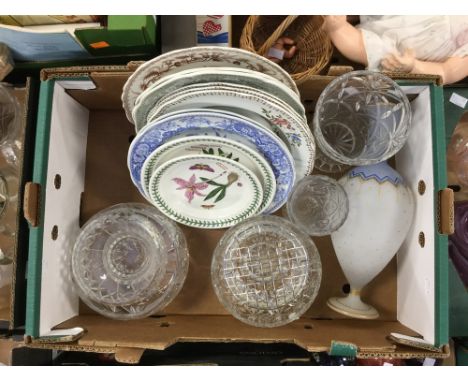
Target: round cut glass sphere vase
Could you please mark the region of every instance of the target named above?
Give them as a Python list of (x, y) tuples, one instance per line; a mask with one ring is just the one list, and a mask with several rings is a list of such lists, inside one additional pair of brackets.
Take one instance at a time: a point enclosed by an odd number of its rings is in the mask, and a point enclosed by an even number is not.
[(378, 72), (368, 71), (354, 71), (338, 77), (329, 84), (320, 95), (316, 105), (313, 120), (313, 131), (317, 145), (321, 152), (322, 163), (319, 168), (327, 172), (333, 172), (341, 168), (333, 164), (340, 163), (346, 165), (359, 166), (379, 163), (389, 158), (398, 152), (406, 142), (411, 122), (411, 107), (408, 99), (401, 88), (390, 78)]
[(309, 235), (314, 236), (326, 236), (337, 230), (345, 221), (348, 211), (348, 201), (345, 191), (337, 181), (329, 177), (321, 175), (309, 175), (298, 182), (295, 186), (289, 197), (287, 205), (287, 215), (291, 221)]

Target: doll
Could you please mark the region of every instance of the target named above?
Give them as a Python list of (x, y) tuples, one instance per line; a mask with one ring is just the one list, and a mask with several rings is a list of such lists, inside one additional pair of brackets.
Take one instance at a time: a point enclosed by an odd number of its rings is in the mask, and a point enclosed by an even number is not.
[(371, 70), (379, 70), (403, 72), (417, 74), (434, 74), (440, 76), (444, 84), (450, 84), (461, 80), (468, 76), (468, 16), (360, 16), (360, 24), (355, 27), (346, 21), (346, 16), (326, 16), (324, 26), (336, 48), (346, 57), (351, 60), (365, 65)]

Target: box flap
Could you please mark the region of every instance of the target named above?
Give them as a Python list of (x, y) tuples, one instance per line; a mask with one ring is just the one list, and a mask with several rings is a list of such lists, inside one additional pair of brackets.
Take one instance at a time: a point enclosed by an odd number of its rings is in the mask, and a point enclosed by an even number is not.
[(124, 321), (110, 320), (102, 316), (92, 315), (87, 316), (81, 315), (61, 324), (58, 328), (82, 327), (86, 329), (85, 335), (78, 341), (78, 345), (89, 346), (110, 347), (114, 346), (162, 350), (178, 342), (256, 342), (269, 343), (276, 342), (293, 343), (309, 351), (329, 351), (332, 341), (354, 344), (360, 351), (385, 352), (392, 352), (396, 347), (386, 338), (390, 332), (401, 331), (408, 335), (417, 335), (413, 331), (406, 329), (397, 322), (349, 320), (316, 320), (303, 318), (285, 326), (274, 328), (260, 328), (247, 325), (230, 316), (169, 315), (161, 317), (152, 317), (140, 320)]
[(131, 348), (117, 348), (115, 353), (115, 357), (116, 361), (120, 363), (131, 364), (138, 364), (143, 354), (145, 349)]
[(78, 327), (67, 329), (62, 329), (52, 330), (43, 334), (40, 338), (32, 338), (29, 336), (25, 336), (25, 343), (62, 343), (73, 342), (77, 340), (83, 336), (85, 332), (84, 328)]
[[(28, 311), (27, 334), (35, 337), (49, 333), (49, 329), (78, 313), (78, 298), (70, 282), (68, 259), (70, 248), (79, 231), (79, 213), (81, 194), (84, 188), (84, 165), (89, 111), (68, 95), (59, 82), (44, 82), (41, 87), (41, 100), (36, 143), (36, 157), (33, 182), (40, 184), (40, 209), (38, 227), (32, 227), (30, 234), (31, 241), (30, 256), (29, 279), (34, 281), (36, 287), (28, 286)], [(51, 273), (58, 276), (53, 278), (49, 277)], [(60, 177), (60, 182), (55, 181)], [(65, 210), (64, 205), (68, 206)]]
[(391, 333), (388, 338), (396, 343), (403, 345), (409, 346), (437, 353), (442, 353), (443, 349), (434, 346), (430, 343), (420, 338), (416, 337), (409, 336), (397, 333)]
[(47, 80), (56, 78), (63, 79), (67, 77), (72, 78), (86, 77), (95, 72), (132, 72), (127, 66), (119, 65), (103, 65), (99, 66), (80, 66), (64, 67), (48, 68), (42, 69), (40, 73), (40, 78), (42, 82)]
[(171, 316), (155, 317), (134, 321), (112, 321), (113, 325), (109, 325), (110, 320), (100, 316), (79, 316), (58, 327), (72, 327), (77, 324), (87, 328), (86, 334), (77, 341), (69, 343), (30, 343), (29, 346), (42, 348), (75, 351), (87, 351), (107, 353), (115, 353), (122, 348), (140, 350), (148, 349), (163, 350), (178, 342), (219, 342), (292, 343), (311, 352), (332, 351), (333, 344), (338, 345), (348, 344), (356, 348), (356, 358), (447, 358), (450, 354), (449, 346), (444, 346), (440, 353), (395, 344), (386, 338), (388, 334), (396, 330), (402, 330), (409, 336), (417, 335), (396, 322), (384, 322), (380, 321), (364, 322), (360, 320), (338, 320), (339, 324), (326, 320), (317, 320), (301, 319), (286, 326), (272, 329), (258, 328), (246, 325), (229, 316)]
[(398, 263), (398, 320), (424, 336), (427, 341), (435, 344), (435, 266), (434, 255), (435, 251), (436, 211), (435, 188), (433, 170), (432, 137), (430, 133), (432, 126), (431, 114), (430, 91), (429, 87), (422, 87), (418, 89), (412, 87), (411, 91), (419, 91), (418, 97), (412, 101), (413, 115), (411, 131), (407, 142), (397, 155), (396, 160), (397, 167), (413, 192), (416, 207), (413, 223), (397, 255)]

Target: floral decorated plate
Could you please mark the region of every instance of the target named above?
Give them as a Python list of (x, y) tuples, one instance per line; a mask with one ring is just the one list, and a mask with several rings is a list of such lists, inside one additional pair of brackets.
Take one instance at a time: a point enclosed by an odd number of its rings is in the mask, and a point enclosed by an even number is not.
[(132, 116), (132, 111), (138, 96), (152, 84), (158, 80), (168, 75), (191, 68), (208, 67), (226, 67), (245, 68), (269, 75), (283, 83), (299, 95), (299, 92), (295, 83), (287, 72), (278, 65), (264, 57), (244, 50), (226, 47), (211, 46), (209, 47), (195, 47), (171, 51), (161, 55), (139, 66), (126, 82), (123, 89), (122, 98), (123, 107), (130, 122), (133, 123)]
[(274, 133), (283, 141), (290, 151), (290, 146), (287, 138), (281, 131), (273, 129), (272, 127), (267, 119), (258, 114), (253, 113), (245, 109), (241, 108), (232, 107), (226, 106), (214, 106), (208, 107), (209, 106), (201, 108), (186, 108), (172, 112), (166, 113), (148, 122), (148, 124), (154, 122), (154, 121), (163, 119), (172, 115), (180, 114), (182, 110), (182, 112), (204, 112), (208, 111), (227, 115), (236, 117), (247, 121), (248, 122), (255, 124), (263, 129)]
[(176, 158), (167, 162), (156, 169), (150, 180), (149, 193), (154, 205), (165, 215), (182, 224), (194, 227), (215, 229), (229, 227), (257, 214), (262, 203), (263, 193), (261, 184), (257, 177), (243, 165), (231, 159), (209, 155), (189, 155)]
[[(297, 126), (305, 130), (305, 134), (311, 135), (311, 129), (306, 127), (306, 115), (298, 115), (291, 107), (281, 100), (272, 95), (252, 87), (233, 84), (214, 82), (204, 84), (190, 85), (178, 91), (163, 97), (153, 108), (150, 112), (147, 119), (146, 124), (162, 116), (158, 111), (166, 109), (165, 107), (180, 99), (179, 97), (194, 97), (200, 95), (200, 93), (208, 93), (214, 90), (218, 91), (237, 92), (243, 95), (254, 95), (282, 110), (295, 120)], [(246, 107), (245, 103), (236, 102), (237, 98), (234, 105), (229, 105), (222, 103), (218, 105), (206, 104), (196, 104), (204, 109), (217, 110), (229, 113), (234, 113), (248, 119), (256, 121), (269, 130), (275, 132), (286, 144), (291, 149), (290, 139), (294, 139), (293, 135), (289, 137), (285, 134), (292, 132), (280, 128), (279, 120), (266, 118), (272, 114), (265, 113), (263, 109), (259, 111), (258, 108)], [(186, 110), (185, 106), (184, 108), (176, 108), (176, 110)], [(164, 112), (163, 116), (169, 114)]]
[(146, 195), (149, 199), (149, 183), (154, 170), (169, 160), (188, 155), (198, 155), (203, 154), (224, 157), (235, 161), (243, 165), (253, 173), (261, 181), (263, 192), (263, 199), (258, 213), (268, 213), (276, 191), (276, 180), (272, 169), (262, 155), (242, 144), (234, 141), (219, 137), (194, 136), (190, 137), (184, 137), (171, 140), (161, 146), (148, 156), (143, 165), (141, 173), (141, 184)]
[(239, 87), (221, 86), (220, 87), (206, 88), (190, 92), (182, 91), (180, 95), (163, 102), (155, 108), (150, 117), (153, 120), (170, 112), (180, 111), (189, 108), (231, 107), (242, 108), (254, 113), (268, 120), (272, 131), (284, 140), (291, 152), (295, 161), (296, 173), (299, 180), (312, 172), (315, 158), (315, 142), (310, 129), (305, 120), (301, 119), (294, 111), (281, 102), (277, 102), (270, 96), (259, 90), (246, 90)]
[(137, 100), (132, 114), (137, 130), (145, 125), (149, 112), (158, 101), (163, 97), (170, 94), (176, 93), (188, 86), (196, 84), (203, 84), (209, 82), (215, 82), (235, 84), (236, 85), (249, 86), (275, 96), (283, 101), (287, 104), (301, 116), (305, 116), (305, 110), (297, 94), (280, 82), (269, 76), (246, 69), (216, 68), (200, 68), (189, 71), (177, 73), (167, 77), (162, 80), (155, 83), (141, 94)]
[(200, 111), (198, 112), (181, 112), (153, 122), (145, 127), (132, 142), (129, 149), (127, 161), (132, 180), (143, 195), (145, 194), (141, 183), (141, 173), (144, 162), (153, 151), (171, 139), (186, 136), (193, 136), (222, 137), (243, 144), (259, 153), (265, 158), (272, 169), (276, 179), (276, 193), (268, 211), (274, 212), (284, 204), (295, 182), (296, 172), (295, 174), (294, 160), (285, 144), (276, 135), (253, 122), (231, 115), (208, 111)]

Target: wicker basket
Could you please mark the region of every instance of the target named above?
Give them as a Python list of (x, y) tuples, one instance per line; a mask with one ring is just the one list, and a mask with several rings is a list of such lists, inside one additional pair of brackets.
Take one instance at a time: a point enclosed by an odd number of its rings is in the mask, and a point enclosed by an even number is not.
[(250, 16), (245, 25), (241, 36), (240, 43), (241, 48), (264, 56), (268, 51), (280, 37), (288, 37), (292, 39), (296, 42), (297, 50), (292, 58), (282, 60), (280, 64), (292, 77), (297, 83), (301, 83), (311, 76), (320, 73), (329, 63), (333, 50), (332, 44), (327, 34), (322, 27), (324, 21), (323, 16)]

